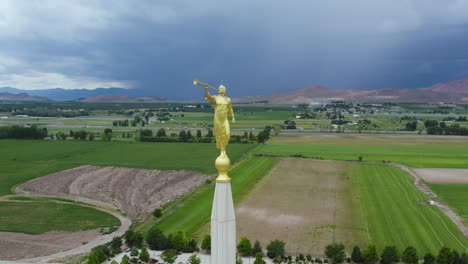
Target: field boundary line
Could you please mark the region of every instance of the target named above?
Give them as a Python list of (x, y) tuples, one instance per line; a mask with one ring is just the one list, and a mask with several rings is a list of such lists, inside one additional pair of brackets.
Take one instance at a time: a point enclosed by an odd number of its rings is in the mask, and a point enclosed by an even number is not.
[[(435, 202), (435, 206), (440, 210), (455, 224), (465, 237), (468, 237), (468, 228), (464, 225), (464, 221), (453, 209), (446, 205), (440, 202)], [(424, 189), (422, 188), (426, 188), (432, 191), (424, 182), (421, 178), (408, 167), (401, 164), (395, 163), (391, 164), (397, 167), (398, 167), (407, 173), (413, 178), (414, 182), (414, 186), (418, 189), (423, 193), (425, 193)]]
[(443, 246), (443, 244), (441, 240), (437, 234), (435, 232), (432, 226), (428, 221), (426, 217), (420, 212), (417, 210), (416, 209), (410, 200), (408, 192), (401, 182), (396, 178), (394, 173), (390, 168), (392, 167), (386, 166), (385, 165), (386, 168), (389, 172), (392, 177), (403, 190), (405, 193), (406, 199), (410, 206), (417, 212), (419, 216), (421, 216), (424, 221), (428, 226), (431, 230), (431, 231), (438, 241), (441, 246)]

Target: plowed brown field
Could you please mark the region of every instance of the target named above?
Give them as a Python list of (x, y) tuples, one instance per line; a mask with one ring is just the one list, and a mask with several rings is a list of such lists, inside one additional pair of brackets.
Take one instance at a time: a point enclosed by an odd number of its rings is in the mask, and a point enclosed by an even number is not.
[(76, 168), (52, 174), (32, 180), (26, 183), (19, 185), (16, 189), (17, 192), (28, 193), (40, 195), (91, 199), (102, 203), (107, 206), (117, 208), (126, 214), (129, 219), (133, 220), (146, 218), (153, 210), (164, 204), (169, 202), (186, 193), (205, 182), (206, 178), (202, 174), (191, 171), (166, 171), (108, 167), (82, 166)]

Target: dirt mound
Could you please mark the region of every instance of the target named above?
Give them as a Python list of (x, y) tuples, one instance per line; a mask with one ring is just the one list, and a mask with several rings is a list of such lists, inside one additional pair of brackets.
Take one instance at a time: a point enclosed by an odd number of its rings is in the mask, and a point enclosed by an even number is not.
[(39, 235), (33, 235), (17, 233), (0, 232), (0, 259), (7, 260), (15, 260), (49, 255), (57, 252), (69, 250), (81, 246), (82, 244), (90, 241), (99, 235), (99, 229), (91, 230), (77, 232), (52, 231)]
[(64, 196), (65, 197), (69, 196), (95, 200), (119, 209), (126, 214), (129, 219), (133, 220), (146, 218), (153, 210), (168, 202), (172, 201), (178, 197), (192, 190), (203, 183), (207, 179), (202, 174), (190, 171), (164, 171), (109, 167), (82, 166), (76, 168), (52, 174), (32, 180), (17, 187), (16, 192), (30, 193), (42, 195)]

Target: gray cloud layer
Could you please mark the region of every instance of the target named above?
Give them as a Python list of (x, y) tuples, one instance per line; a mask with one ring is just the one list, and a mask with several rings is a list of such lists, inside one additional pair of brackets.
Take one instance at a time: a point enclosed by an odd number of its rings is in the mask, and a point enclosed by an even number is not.
[(123, 87), (143, 89), (151, 94), (177, 98), (198, 98), (200, 92), (191, 85), (192, 78), (199, 78), (215, 85), (222, 82), (230, 88), (229, 93), (233, 96), (271, 93), (314, 85), (321, 85), (344, 88), (417, 87), (468, 76), (468, 0), (390, 0), (264, 1), (167, 0), (155, 1), (42, 1), (12, 0), (0, 2), (0, 86), (12, 86), (20, 88), (39, 88), (62, 87), (66, 88)]

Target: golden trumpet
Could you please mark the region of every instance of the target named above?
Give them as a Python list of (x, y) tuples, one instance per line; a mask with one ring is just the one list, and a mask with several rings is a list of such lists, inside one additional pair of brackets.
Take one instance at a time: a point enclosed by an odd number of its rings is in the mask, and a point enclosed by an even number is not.
[(199, 82), (196, 78), (193, 82), (194, 85), (201, 85), (206, 87), (207, 86), (212, 89), (217, 90), (215, 91), (219, 91), (219, 89), (217, 88), (201, 82)]

